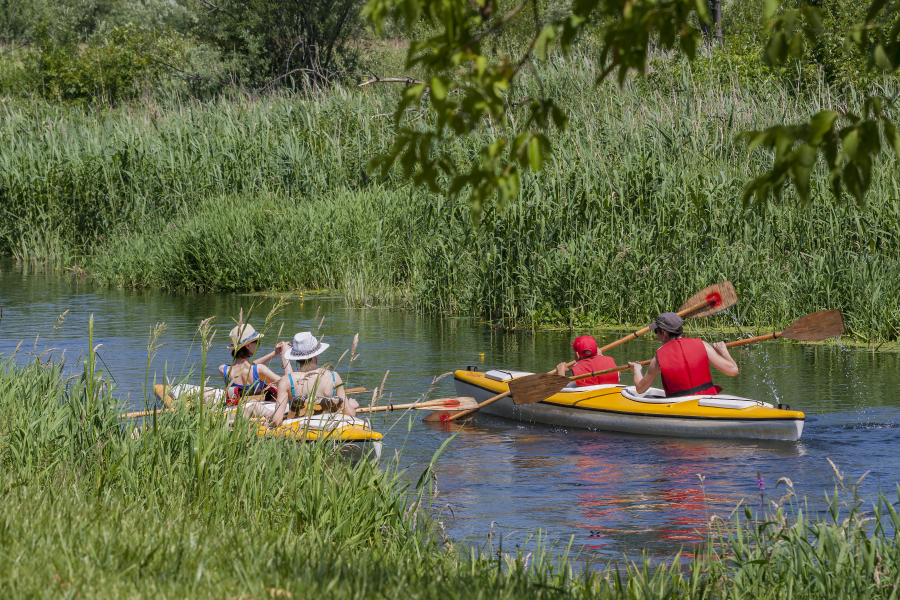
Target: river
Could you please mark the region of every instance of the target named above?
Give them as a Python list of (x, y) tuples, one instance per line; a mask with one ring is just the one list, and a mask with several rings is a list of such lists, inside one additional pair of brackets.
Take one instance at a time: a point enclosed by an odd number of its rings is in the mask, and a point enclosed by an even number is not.
[[(786, 487), (775, 483), (785, 476), (814, 509), (822, 510), (824, 493), (834, 491), (835, 479), (829, 458), (854, 482), (871, 469), (859, 489), (868, 498), (880, 491), (895, 495), (900, 458), (896, 451), (900, 439), (899, 356), (834, 346), (806, 346), (778, 340), (731, 351), (742, 372), (737, 378), (716, 378), (729, 393), (771, 401), (777, 399), (807, 413), (802, 441), (790, 443), (741, 440), (694, 440), (565, 429), (512, 422), (481, 414), (465, 427), (441, 459), (437, 472), (437, 510), (451, 540), (483, 546), (490, 535), (508, 551), (538, 531), (563, 546), (573, 540), (573, 548), (602, 561), (628, 556), (667, 556), (694, 542), (712, 514), (727, 518), (739, 503), (757, 508), (761, 500), (755, 476), (762, 473), (767, 499), (780, 497)], [(151, 291), (110, 289), (85, 281), (43, 272), (0, 260), (0, 353), (8, 355), (21, 343), (16, 359), (25, 360), (50, 348), (57, 359), (65, 348), (69, 362), (87, 349), (88, 318), (93, 314), (97, 350), (117, 383), (119, 395), (141, 407), (150, 328), (163, 321), (168, 327), (160, 341), (164, 344), (150, 368), (151, 380), (199, 366), (197, 327), (201, 320), (215, 315), (219, 329), (210, 351), (208, 372), (230, 358), (225, 344), (233, 318), (256, 302), (252, 323), (258, 328), (275, 300), (271, 296), (228, 294), (174, 294)], [(273, 345), (281, 322), (285, 341), (298, 331), (314, 329), (314, 315), (325, 316), (320, 332), (332, 347), (321, 359), (336, 362), (359, 332), (359, 360), (339, 369), (350, 386), (378, 387), (388, 370), (386, 391), (395, 401), (416, 399), (429, 388), (433, 377), (469, 365), (543, 372), (570, 356), (570, 342), (579, 332), (501, 332), (473, 318), (442, 319), (393, 309), (347, 307), (341, 299), (309, 295), (289, 302), (262, 347)], [(385, 455), (396, 455), (415, 473), (450, 435), (449, 429), (394, 414), (374, 418), (375, 428), (386, 433)], [(611, 353), (618, 362), (651, 357), (657, 343), (646, 338), (619, 347)], [(438, 383), (432, 397), (455, 396), (451, 376)]]

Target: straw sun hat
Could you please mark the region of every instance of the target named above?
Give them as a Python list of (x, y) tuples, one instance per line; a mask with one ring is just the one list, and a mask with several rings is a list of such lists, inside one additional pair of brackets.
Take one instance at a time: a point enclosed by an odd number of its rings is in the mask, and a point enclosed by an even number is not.
[(237, 326), (231, 330), (229, 336), (232, 342), (228, 347), (231, 350), (239, 349), (252, 342), (257, 341), (264, 336), (258, 332), (249, 324), (243, 324)]
[(296, 333), (291, 343), (291, 348), (284, 353), (286, 360), (308, 360), (322, 353), (330, 347), (330, 344), (320, 342), (309, 332)]

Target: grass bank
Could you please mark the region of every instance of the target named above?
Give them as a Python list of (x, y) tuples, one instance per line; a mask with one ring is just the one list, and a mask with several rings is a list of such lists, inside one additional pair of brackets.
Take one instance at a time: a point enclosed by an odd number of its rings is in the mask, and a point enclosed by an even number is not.
[[(769, 81), (743, 82), (717, 72), (712, 80), (697, 78), (677, 63), (623, 87), (593, 85), (597, 65), (584, 56), (552, 61), (542, 74), (544, 90), (568, 107), (572, 121), (555, 157), (538, 176), (524, 178), (522, 198), (508, 207), (489, 207), (478, 229), (471, 224), (467, 205), (404, 186), (392, 175), (382, 182), (365, 174), (365, 163), (390, 143), (394, 89), (333, 90), (305, 97), (237, 97), (204, 104), (154, 101), (110, 111), (88, 112), (48, 105), (7, 102), (0, 107), (0, 198), (7, 210), (0, 216), (0, 251), (26, 259), (75, 259), (93, 275), (116, 284), (190, 290), (282, 290), (323, 286), (341, 288), (351, 301), (390, 301), (441, 314), (476, 314), (508, 326), (645, 322), (653, 312), (673, 309), (696, 290), (726, 278), (734, 281), (742, 299), (739, 309), (716, 324), (779, 327), (808, 312), (828, 307), (844, 310), (854, 339), (866, 343), (900, 340), (900, 170), (888, 154), (876, 161), (867, 208), (832, 201), (824, 171), (813, 172), (813, 205), (799, 209), (790, 189), (782, 202), (759, 209), (741, 206), (742, 184), (768, 164), (768, 157), (749, 153), (734, 137), (748, 129), (802, 118), (826, 105), (855, 110), (854, 95), (840, 96), (825, 87), (803, 96)], [(473, 161), (471, 146), (456, 141), (449, 150), (458, 164)], [(511, 97), (534, 94), (537, 81), (526, 78)], [(411, 121), (431, 117), (426, 112), (410, 116)]]
[(256, 438), (240, 425), (231, 432), (195, 410), (163, 414), (136, 436), (118, 421), (118, 404), (88, 352), (84, 374), (64, 380), (59, 363), (16, 365), (9, 357), (0, 361), (0, 491), (5, 513), (0, 523), (0, 592), (4, 597), (367, 598), (741, 598), (894, 598), (900, 555), (895, 533), (900, 525), (895, 505), (881, 497), (868, 513), (842, 478), (822, 517), (812, 517), (808, 510), (792, 511), (790, 493), (756, 516), (746, 508), (735, 522), (711, 521), (707, 543), (692, 557), (653, 565), (643, 560), (582, 572), (560, 555), (525, 556), (462, 550), (443, 540), (427, 508), (427, 488), (410, 488), (395, 467), (362, 460), (353, 464), (334, 457), (325, 446)]

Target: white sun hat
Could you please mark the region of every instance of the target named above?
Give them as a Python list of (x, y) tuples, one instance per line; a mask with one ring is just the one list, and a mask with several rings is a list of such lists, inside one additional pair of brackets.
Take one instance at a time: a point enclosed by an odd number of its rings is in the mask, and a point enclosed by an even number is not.
[(239, 349), (250, 343), (258, 340), (263, 337), (263, 334), (258, 333), (249, 323), (239, 325), (232, 329), (229, 335), (232, 342), (228, 347), (231, 350)]
[(309, 332), (296, 333), (291, 343), (291, 348), (284, 353), (285, 358), (289, 360), (307, 360), (319, 355), (329, 348), (329, 344), (320, 342)]

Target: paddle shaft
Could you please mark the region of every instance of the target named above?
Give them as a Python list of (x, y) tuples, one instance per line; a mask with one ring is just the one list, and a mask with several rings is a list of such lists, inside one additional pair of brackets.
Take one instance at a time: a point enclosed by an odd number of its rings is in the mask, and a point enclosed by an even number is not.
[[(634, 339), (649, 332), (650, 330), (649, 325), (605, 346), (600, 349), (600, 354)], [(709, 305), (707, 301), (702, 301), (675, 313), (682, 317), (701, 309)]]
[(413, 408), (439, 408), (447, 410), (453, 410), (453, 407), (446, 406), (448, 402), (446, 399), (435, 401), (429, 401), (413, 403), (386, 405), (371, 407), (363, 407), (356, 410), (357, 414), (361, 413), (380, 412), (399, 410), (403, 410)]

